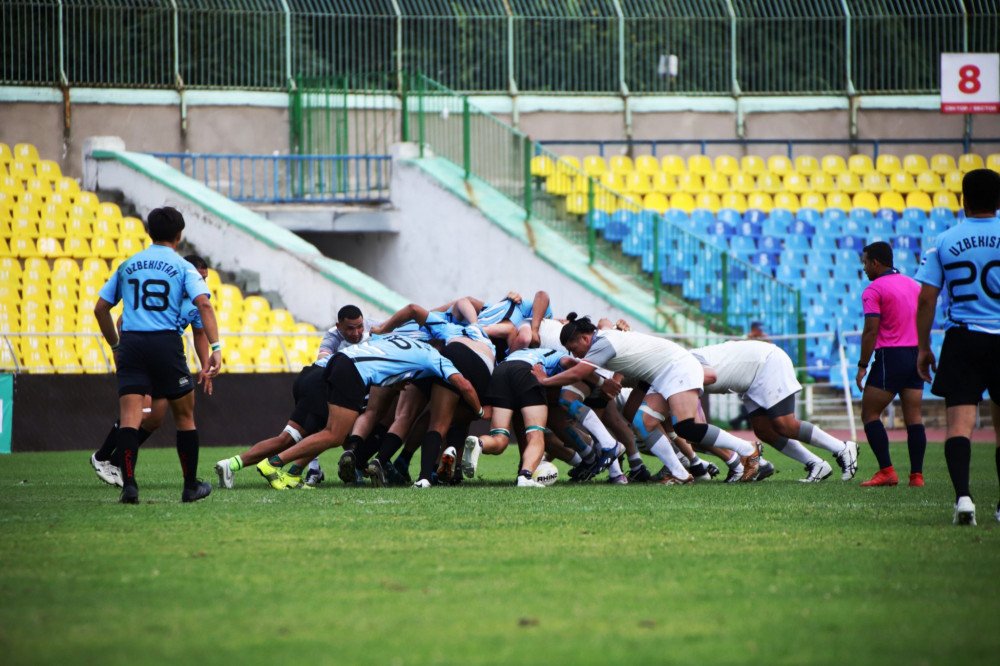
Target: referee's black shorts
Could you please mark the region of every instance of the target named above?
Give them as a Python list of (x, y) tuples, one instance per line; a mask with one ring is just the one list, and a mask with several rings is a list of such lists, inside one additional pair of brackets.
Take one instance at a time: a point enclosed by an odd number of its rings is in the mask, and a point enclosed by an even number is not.
[(545, 392), (532, 372), (532, 366), (529, 362), (516, 360), (500, 363), (493, 372), (483, 403), (499, 408), (517, 410), (527, 406), (547, 405)]
[(135, 394), (162, 397), (173, 400), (183, 397), (193, 390), (194, 384), (190, 375), (181, 337), (176, 331), (159, 331), (149, 332), (123, 331), (120, 337), (120, 343), (116, 356), (116, 374), (120, 396)]
[(871, 386), (898, 395), (903, 389), (912, 389), (923, 390), (923, 381), (917, 371), (917, 363), (918, 349), (915, 345), (911, 347), (884, 347), (875, 350), (874, 359), (866, 381), (866, 387)]
[(982, 400), (983, 392), (988, 390), (991, 400), (1000, 405), (1000, 336), (971, 330), (964, 327), (954, 327), (947, 330), (937, 365), (937, 371), (931, 390), (933, 394), (944, 398), (947, 407), (965, 405), (976, 405)]
[(303, 368), (295, 380), (293, 387), (293, 398), (295, 402), (295, 406), (288, 420), (298, 424), (303, 437), (316, 433), (325, 427), (328, 417), (327, 389), (324, 379), (324, 366), (310, 365)]

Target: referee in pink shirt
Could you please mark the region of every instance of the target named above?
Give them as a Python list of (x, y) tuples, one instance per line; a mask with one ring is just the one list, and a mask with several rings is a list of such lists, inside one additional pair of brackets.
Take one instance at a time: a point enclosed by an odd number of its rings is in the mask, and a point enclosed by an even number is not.
[[(898, 393), (901, 399), (904, 421), (906, 425), (910, 467), (909, 486), (924, 486), (922, 467), (926, 446), (926, 436), (921, 413), (923, 381), (917, 371), (918, 338), (916, 324), (916, 315), (920, 284), (893, 268), (893, 254), (891, 246), (885, 242), (875, 242), (865, 247), (861, 255), (864, 271), (872, 283), (864, 289), (862, 297), (865, 320), (861, 342), (861, 351), (856, 379), (859, 390), (867, 372), (869, 377), (863, 388), (862, 419), (866, 436), (879, 465), (879, 471), (869, 480), (860, 484), (864, 487), (897, 485), (898, 477), (890, 459), (888, 435), (880, 419), (881, 414)], [(868, 374), (868, 367), (874, 350), (874, 361)]]

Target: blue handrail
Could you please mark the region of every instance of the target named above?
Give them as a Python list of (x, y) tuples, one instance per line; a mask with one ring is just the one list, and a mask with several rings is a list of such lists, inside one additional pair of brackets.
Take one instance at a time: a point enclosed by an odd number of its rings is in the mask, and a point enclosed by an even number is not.
[(659, 146), (698, 146), (701, 154), (706, 154), (709, 146), (720, 145), (749, 146), (754, 145), (769, 145), (784, 146), (788, 157), (793, 159), (796, 147), (805, 145), (834, 146), (848, 145), (857, 147), (866, 146), (871, 148), (873, 159), (878, 158), (882, 145), (944, 145), (961, 146), (964, 153), (970, 152), (972, 144), (1000, 144), (1000, 138), (915, 138), (874, 139), (817, 139), (813, 138), (793, 139), (656, 139), (614, 140), (568, 139), (536, 141), (536, 146), (597, 146), (599, 155), (603, 157), (608, 146), (627, 146), (632, 147), (649, 146), (652, 155), (656, 157)]
[(384, 203), (389, 201), (389, 190), (391, 179), (392, 159), (390, 155), (256, 155), (217, 153), (176, 153), (154, 152), (153, 156), (164, 161), (181, 172), (237, 202), (246, 203)]

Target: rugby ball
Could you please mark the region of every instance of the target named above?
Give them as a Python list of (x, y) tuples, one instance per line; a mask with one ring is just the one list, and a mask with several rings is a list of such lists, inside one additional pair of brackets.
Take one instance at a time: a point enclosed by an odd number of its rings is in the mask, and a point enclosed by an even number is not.
[(533, 479), (545, 486), (550, 486), (556, 483), (559, 474), (558, 469), (555, 465), (550, 462), (543, 460), (537, 467), (532, 476)]

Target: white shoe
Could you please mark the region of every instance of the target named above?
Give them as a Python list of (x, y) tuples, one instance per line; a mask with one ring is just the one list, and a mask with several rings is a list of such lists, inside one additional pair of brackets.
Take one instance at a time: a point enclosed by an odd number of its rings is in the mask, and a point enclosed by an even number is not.
[(996, 514), (995, 512), (995, 517), (998, 522), (1000, 522), (1000, 504), (998, 504)]
[(969, 496), (961, 496), (955, 504), (954, 510), (953, 525), (963, 525), (976, 526), (975, 510), (975, 506)]
[(541, 483), (533, 479), (519, 475), (517, 478), (516, 487), (535, 488), (544, 488), (545, 486)]
[(99, 479), (107, 484), (119, 487), (124, 487), (119, 468), (109, 461), (100, 461), (96, 459), (96, 454), (91, 455), (90, 462)]
[(412, 488), (417, 489), (427, 489), (431, 488), (431, 484), (429, 480), (425, 479), (419, 479), (413, 484)]
[(856, 442), (850, 441), (846, 441), (844, 450), (835, 456), (838, 463), (842, 470), (842, 480), (847, 481), (853, 479), (857, 471), (858, 448)]
[(219, 480), (219, 488), (232, 489), (234, 484), (234, 474), (229, 465), (229, 459), (225, 459), (217, 462), (214, 468)]
[(814, 483), (822, 481), (829, 477), (832, 473), (832, 467), (826, 461), (820, 460), (819, 463), (813, 463), (806, 466), (806, 470), (808, 473), (806, 478), (800, 480), (800, 482), (807, 483)]
[(482, 444), (480, 439), (474, 436), (470, 436), (465, 439), (464, 449), (461, 466), (464, 477), (469, 478), (475, 478), (479, 457), (482, 452)]

